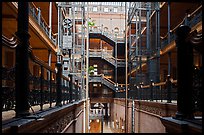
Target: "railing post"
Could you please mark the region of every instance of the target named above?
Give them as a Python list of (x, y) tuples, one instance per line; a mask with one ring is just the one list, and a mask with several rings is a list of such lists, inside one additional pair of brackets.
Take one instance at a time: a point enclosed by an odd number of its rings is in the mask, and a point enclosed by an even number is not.
[(75, 80), (75, 100), (76, 102), (79, 98), (78, 85), (78, 80)]
[(192, 85), (193, 81), (192, 77), (193, 77), (192, 67), (193, 63), (193, 51), (192, 46), (189, 41), (187, 41), (188, 36), (191, 30), (191, 28), (187, 26), (183, 26), (182, 24), (176, 31), (177, 39), (176, 37), (177, 55), (177, 70), (178, 74), (177, 81), (178, 86), (177, 91), (177, 109), (176, 118), (179, 119), (183, 119), (187, 118), (192, 119), (193, 117), (193, 104), (192, 93), (193, 89)]
[(72, 75), (70, 74), (68, 75), (70, 79), (69, 84), (69, 88), (70, 92), (69, 90), (70, 97), (69, 99), (71, 103), (72, 101), (72, 92), (73, 88), (72, 79)]
[(61, 63), (57, 63), (56, 65), (57, 69), (56, 79), (57, 83), (56, 81), (57, 85), (57, 89), (56, 87), (57, 95), (56, 106), (62, 106), (62, 102), (61, 104), (62, 98), (62, 87), (61, 83), (62, 73), (62, 64)]
[(171, 103), (171, 92), (172, 86), (171, 79), (170, 75), (167, 75), (167, 79), (166, 83), (167, 87), (167, 103)]
[(17, 30), (16, 34), (19, 39), (20, 43), (19, 44), (16, 48), (16, 61), (15, 80), (15, 88), (16, 108), (15, 106), (16, 117), (18, 117), (25, 116), (30, 114), (29, 111), (28, 94), (29, 96), (29, 40), (30, 36), (28, 32), (29, 20), (29, 6), (28, 2), (18, 2), (18, 16), (17, 20), (18, 20)]
[(43, 98), (44, 94), (43, 88), (44, 86), (44, 71), (43, 66), (41, 66), (41, 70), (40, 83), (40, 111), (44, 110), (43, 109), (43, 105), (44, 103), (43, 104), (44, 100), (44, 96)]
[(38, 23), (40, 26), (41, 18), (41, 10), (39, 6), (38, 8)]
[(66, 96), (67, 104), (69, 103), (69, 85), (68, 87), (69, 81), (67, 81), (67, 85), (66, 88), (67, 92)]
[(151, 80), (150, 83), (150, 101), (153, 101), (153, 80)]
[(50, 83), (50, 89), (49, 93), (50, 99), (50, 109), (52, 106), (52, 72), (50, 71), (49, 70), (50, 74), (50, 81), (49, 79)]

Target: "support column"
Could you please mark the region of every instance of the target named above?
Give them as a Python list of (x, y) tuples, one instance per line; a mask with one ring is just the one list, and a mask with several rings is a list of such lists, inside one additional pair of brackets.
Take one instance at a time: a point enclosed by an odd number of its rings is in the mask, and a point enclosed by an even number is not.
[(105, 117), (104, 118), (108, 119), (108, 107), (107, 103), (104, 104), (105, 108), (104, 106), (105, 110)]
[(170, 20), (170, 2), (168, 2), (168, 45), (170, 42), (170, 25), (171, 27)]
[[(156, 46), (157, 50), (156, 65), (156, 80), (153, 81), (156, 82), (160, 82), (160, 49), (161, 51), (160, 47), (161, 49), (160, 44), (160, 4), (161, 3), (157, 2), (156, 17), (156, 36), (157, 34), (156, 39), (157, 42), (156, 43), (157, 48)], [(157, 91), (158, 89), (158, 87), (154, 87), (156, 88)]]
[(52, 30), (52, 2), (50, 2), (49, 9), (49, 37), (51, 40), (52, 36), (51, 38), (52, 34), (51, 36)]
[(192, 119), (193, 117), (193, 103), (192, 96), (193, 86), (192, 88), (193, 80), (193, 67), (192, 69), (193, 61), (193, 50), (192, 46), (189, 41), (185, 41), (188, 37), (189, 33), (191, 30), (191, 28), (187, 26), (180, 26), (176, 31), (177, 39), (176, 37), (177, 55), (177, 70), (178, 74), (177, 81), (178, 88), (177, 89), (177, 109), (176, 118), (179, 119), (183, 119), (187, 118), (188, 119)]
[(133, 98), (132, 101), (132, 133), (135, 133), (135, 103)]
[[(140, 81), (143, 81), (142, 72), (142, 40), (141, 31), (142, 27), (141, 20), (141, 10), (139, 10), (139, 32), (138, 30), (139, 36), (139, 65), (140, 69), (139, 67), (140, 79), (139, 77)], [(141, 7), (141, 1), (139, 4), (139, 7)]]
[(117, 83), (117, 65), (118, 67), (117, 62), (117, 42), (115, 42), (115, 65), (116, 63), (115, 68), (115, 83)]
[(29, 6), (28, 2), (18, 2), (18, 16), (17, 21), (18, 19), (18, 25), (16, 34), (19, 39), (20, 43), (19, 44), (16, 48), (16, 59), (15, 86), (16, 108), (15, 106), (16, 117), (20, 117), (25, 116), (30, 114), (29, 111), (28, 94), (29, 96), (29, 78), (28, 80), (29, 74), (29, 40), (30, 36), (28, 32), (29, 20)]
[(166, 83), (167, 87), (167, 103), (171, 103), (171, 89), (172, 89), (171, 76), (169, 75), (167, 75), (167, 79)]
[(146, 42), (147, 58), (147, 75), (145, 80), (149, 82), (150, 82), (151, 78), (152, 80), (154, 75), (155, 69), (155, 65), (154, 61), (156, 61), (152, 59), (151, 61), (150, 58), (150, 50), (151, 52), (150, 43), (150, 28), (151, 30), (150, 23), (150, 3), (147, 3), (148, 5), (146, 16)]
[[(52, 72), (48, 70), (47, 71), (47, 76), (48, 74), (47, 79), (48, 80), (50, 84), (48, 88), (48, 90), (50, 94), (50, 107), (52, 106), (51, 99), (51, 95), (52, 97), (51, 93), (52, 89), (52, 83), (51, 85), (52, 81), (52, 80), (51, 76)], [(51, 68), (51, 50), (48, 50), (48, 64)]]
[(72, 85), (73, 78), (72, 77), (74, 76), (70, 74), (68, 75), (70, 79), (69, 86), (70, 92), (69, 90), (70, 97), (69, 98), (70, 102), (72, 102), (72, 98), (73, 84)]
[(50, 79), (49, 78), (50, 85), (50, 89), (49, 93), (50, 99), (50, 109), (52, 106), (52, 72), (50, 70), (50, 77), (49, 75)]
[(41, 70), (40, 79), (40, 111), (44, 110), (43, 109), (44, 99), (44, 90), (43, 92), (44, 84), (44, 70), (43, 66), (41, 66)]
[(80, 97), (79, 93), (78, 82), (78, 80), (75, 80), (75, 101), (79, 100), (79, 95)]
[(60, 24), (60, 19), (61, 15), (60, 17), (61, 7), (58, 6), (58, 29), (57, 42), (59, 48), (60, 46), (60, 33), (61, 29)]
[(125, 1), (125, 66), (126, 64), (125, 69), (125, 133), (128, 133), (128, 52), (127, 48), (128, 50), (127, 41), (128, 43), (127, 38), (128, 25), (127, 23), (127, 4)]
[(150, 101), (153, 101), (153, 80), (151, 80), (150, 83)]
[(171, 52), (168, 52), (168, 75), (172, 76), (171, 75)]
[(62, 106), (62, 102), (61, 104), (62, 98), (62, 84), (61, 86), (62, 82), (61, 84), (62, 72), (62, 64), (61, 63), (57, 63), (56, 65), (57, 69), (56, 79), (57, 83), (56, 81), (57, 85), (57, 88), (56, 89), (57, 93), (56, 106)]

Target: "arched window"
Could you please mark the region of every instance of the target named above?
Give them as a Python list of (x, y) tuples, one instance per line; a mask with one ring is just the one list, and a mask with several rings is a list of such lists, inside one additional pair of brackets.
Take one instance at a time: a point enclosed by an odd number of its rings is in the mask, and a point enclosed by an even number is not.
[(104, 32), (108, 32), (108, 28), (106, 27), (104, 27)]
[(114, 33), (117, 34), (119, 33), (119, 28), (117, 27), (114, 28)]

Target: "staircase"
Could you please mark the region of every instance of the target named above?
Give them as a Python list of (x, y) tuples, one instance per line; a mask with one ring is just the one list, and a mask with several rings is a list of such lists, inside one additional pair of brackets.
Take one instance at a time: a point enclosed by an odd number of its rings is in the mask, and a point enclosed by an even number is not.
[[(89, 82), (97, 83), (101, 83), (113, 90), (116, 91), (116, 87), (115, 89), (116, 83), (106, 77), (102, 74), (99, 75), (89, 76)], [(118, 90), (124, 90), (125, 89), (125, 85), (123, 84), (118, 84)]]
[(89, 76), (89, 82), (94, 82), (94, 83), (98, 82), (99, 84), (99, 82), (105, 85), (111, 89), (115, 91), (115, 82), (114, 82), (109, 79), (105, 77), (103, 76), (105, 75), (100, 74), (102, 75), (99, 75)]
[(114, 82), (107, 78), (103, 77), (102, 78), (102, 79), (101, 83), (105, 85), (111, 89), (115, 91), (115, 82)]
[(89, 49), (90, 53), (89, 51), (89, 57), (98, 57), (105, 60), (106, 61), (115, 67), (118, 66), (116, 67), (125, 67), (125, 60), (123, 59), (117, 59), (117, 65), (116, 64), (116, 60), (112, 55), (112, 50), (108, 50), (94, 49)]

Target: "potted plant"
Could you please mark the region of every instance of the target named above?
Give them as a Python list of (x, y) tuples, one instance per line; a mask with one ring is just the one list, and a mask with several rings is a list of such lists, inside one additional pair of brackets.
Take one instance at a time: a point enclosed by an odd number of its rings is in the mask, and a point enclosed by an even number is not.
[(88, 24), (89, 28), (90, 26), (90, 31), (92, 31), (93, 27), (94, 25), (95, 27), (95, 23), (92, 21), (93, 22), (89, 21)]
[(94, 74), (94, 68), (95, 67), (91, 66), (89, 68), (89, 74), (92, 75)]

